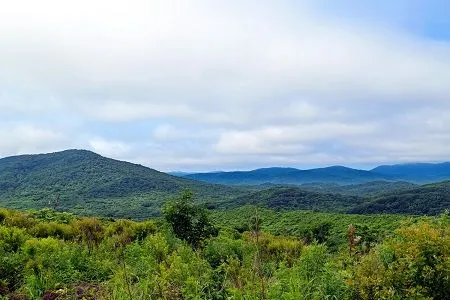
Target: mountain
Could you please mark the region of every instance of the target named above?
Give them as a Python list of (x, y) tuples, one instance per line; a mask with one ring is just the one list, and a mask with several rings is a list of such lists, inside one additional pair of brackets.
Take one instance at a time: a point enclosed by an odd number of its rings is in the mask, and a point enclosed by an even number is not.
[(365, 203), (349, 210), (350, 213), (366, 214), (377, 213), (391, 213), (414, 214), (420, 215), (424, 214), (431, 215), (435, 215), (441, 213), (450, 208), (450, 181), (446, 181), (440, 183), (430, 184), (418, 187), (417, 188), (393, 193), (388, 193), (374, 198), (371, 202)]
[(15, 208), (38, 208), (51, 207), (59, 205), (61, 210), (67, 210), (81, 214), (96, 214), (114, 216), (139, 218), (152, 216), (157, 214), (162, 203), (185, 189), (191, 189), (201, 201), (209, 202), (222, 201), (243, 193), (239, 189), (203, 183), (183, 178), (173, 176), (139, 165), (107, 158), (86, 150), (67, 150), (60, 152), (45, 154), (16, 156), (0, 159), (0, 205)]
[(280, 184), (293, 184), (297, 185), (301, 184), (319, 182), (323, 183), (354, 184), (382, 180), (394, 180), (393, 176), (379, 174), (375, 172), (355, 169), (339, 166), (333, 166), (329, 167), (306, 170), (301, 170), (293, 168), (266, 168), (249, 171), (219, 172), (190, 174), (183, 177), (186, 178), (213, 183), (232, 185), (254, 185), (267, 183)]
[(334, 166), (304, 170), (292, 168), (281, 168), (277, 167), (269, 168), (263, 168), (250, 171), (215, 172), (205, 173), (181, 174), (182, 177), (211, 183), (231, 185), (258, 185), (270, 183), (275, 184), (299, 185), (320, 183), (321, 184), (328, 183), (340, 185), (353, 185), (362, 184), (375, 181), (393, 182), (400, 181), (421, 184), (441, 181), (450, 180), (450, 162), (434, 164), (421, 163), (411, 164), (386, 165), (380, 166), (368, 171), (350, 168), (342, 166)]
[(385, 165), (377, 167), (370, 171), (400, 179), (408, 181), (419, 183), (428, 183), (442, 181), (446, 180), (450, 180), (450, 162), (446, 162), (444, 163), (438, 163), (434, 164), (430, 163), (399, 164), (395, 165)]

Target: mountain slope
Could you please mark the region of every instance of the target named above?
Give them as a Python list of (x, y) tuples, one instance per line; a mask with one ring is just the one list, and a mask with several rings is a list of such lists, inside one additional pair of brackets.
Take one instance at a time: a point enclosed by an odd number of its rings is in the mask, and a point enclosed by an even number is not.
[(391, 176), (396, 178), (400, 178), (404, 180), (409, 181), (420, 183), (428, 183), (447, 180), (450, 180), (450, 162), (443, 163), (439, 163), (435, 164), (425, 163), (405, 164), (389, 165), (380, 166), (375, 168), (371, 171), (387, 176)]
[(0, 205), (16, 208), (40, 208), (52, 206), (58, 201), (62, 209), (74, 211), (78, 213), (118, 216), (149, 216), (158, 213), (161, 203), (184, 189), (191, 189), (201, 200), (210, 202), (221, 201), (235, 195), (240, 195), (241, 191), (229, 187), (207, 184), (173, 176), (139, 165), (107, 158), (86, 150), (68, 150), (60, 152), (45, 154), (16, 156), (0, 159)]
[(357, 184), (345, 185), (341, 185), (330, 183), (319, 183), (303, 184), (299, 186), (301, 188), (305, 190), (326, 193), (340, 194), (344, 195), (359, 196), (377, 196), (381, 194), (390, 193), (395, 193), (395, 192), (408, 190), (419, 187), (418, 185), (411, 183), (403, 181), (372, 181), (370, 182)]
[(371, 202), (363, 204), (349, 210), (350, 213), (358, 213), (362, 214), (375, 213), (400, 213), (421, 215), (422, 214), (433, 215), (441, 213), (450, 208), (450, 181), (440, 182), (442, 183), (431, 184), (404, 191), (399, 191), (394, 193), (390, 193), (374, 198)]
[(258, 169), (251, 171), (227, 172), (202, 173), (190, 174), (183, 177), (207, 182), (232, 185), (251, 185), (268, 183), (281, 184), (301, 184), (319, 182), (326, 183), (349, 184), (354, 184), (382, 180), (393, 180), (394, 178), (388, 175), (382, 175), (375, 172), (354, 169), (341, 166), (330, 167), (306, 170), (301, 170), (293, 168), (268, 168)]
[(363, 197), (336, 194), (322, 193), (304, 190), (297, 187), (274, 187), (268, 189), (246, 194), (227, 202), (218, 203), (218, 208), (233, 208), (245, 205), (256, 205), (268, 208), (275, 209), (304, 210), (310, 210), (340, 212), (344, 212), (349, 209), (367, 202), (369, 200)]

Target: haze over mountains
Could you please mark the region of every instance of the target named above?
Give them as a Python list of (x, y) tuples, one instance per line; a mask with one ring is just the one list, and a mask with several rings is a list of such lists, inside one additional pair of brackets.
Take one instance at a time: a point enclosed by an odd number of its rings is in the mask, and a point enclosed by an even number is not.
[(380, 166), (368, 171), (350, 168), (342, 166), (333, 166), (322, 168), (303, 170), (292, 168), (265, 168), (248, 171), (246, 171), (199, 173), (183, 175), (183, 177), (212, 183), (235, 185), (251, 185), (268, 183), (281, 184), (296, 184), (296, 185), (316, 182), (341, 184), (341, 185), (362, 183), (374, 181), (405, 181), (422, 184), (446, 180), (450, 180), (450, 163), (431, 164), (423, 163), (419, 164), (405, 164)]
[(300, 170), (292, 168), (268, 168), (245, 172), (227, 172), (192, 174), (181, 174), (183, 177), (169, 175), (144, 166), (107, 158), (86, 150), (67, 150), (60, 152), (45, 154), (16, 156), (0, 159), (0, 206), (23, 209), (55, 208), (80, 214), (141, 219), (158, 215), (162, 204), (187, 189), (194, 192), (196, 201), (205, 204), (209, 207), (223, 209), (247, 205), (257, 205), (274, 209), (291, 210), (312, 210), (334, 212), (363, 213), (386, 213), (437, 214), (450, 207), (450, 181), (421, 186), (416, 183), (429, 182), (434, 179), (450, 179), (449, 163), (382, 166), (369, 171), (353, 169), (339, 166), (307, 170)]

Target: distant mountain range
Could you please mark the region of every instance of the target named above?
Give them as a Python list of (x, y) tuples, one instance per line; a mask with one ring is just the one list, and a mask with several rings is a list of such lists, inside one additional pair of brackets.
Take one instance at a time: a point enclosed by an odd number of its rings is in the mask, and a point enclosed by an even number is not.
[(265, 168), (248, 171), (216, 172), (187, 174), (181, 175), (182, 177), (211, 183), (231, 185), (256, 185), (269, 183), (278, 184), (289, 184), (298, 185), (312, 183), (333, 183), (341, 185), (357, 184), (375, 181), (404, 181), (421, 184), (446, 180), (450, 180), (450, 163), (430, 164), (405, 164), (386, 166), (380, 166), (370, 170), (362, 170), (339, 166), (303, 170), (292, 168)]
[(399, 164), (395, 165), (387, 165), (376, 167), (370, 171), (389, 176), (394, 178), (412, 182), (423, 183), (428, 183), (447, 180), (450, 180), (450, 162), (443, 163), (438, 163), (434, 164), (430, 163)]

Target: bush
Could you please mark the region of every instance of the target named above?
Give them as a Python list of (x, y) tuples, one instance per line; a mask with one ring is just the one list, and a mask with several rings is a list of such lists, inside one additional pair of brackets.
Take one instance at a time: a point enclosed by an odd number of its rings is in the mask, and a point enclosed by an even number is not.
[(48, 223), (38, 223), (27, 231), (33, 236), (39, 238), (53, 237), (65, 240), (70, 240), (74, 238), (75, 234), (72, 226), (65, 224), (61, 224), (54, 222)]
[(203, 241), (205, 239), (211, 236), (216, 236), (219, 231), (215, 228), (210, 220), (207, 210), (202, 207), (194, 205), (192, 201), (192, 192), (185, 192), (178, 198), (172, 201), (168, 201), (164, 206), (162, 212), (165, 219), (170, 226), (177, 237), (189, 243), (193, 248), (198, 248)]
[(435, 224), (428, 222), (420, 222), (420, 223), (398, 229), (396, 236), (386, 241), (370, 252), (370, 254), (362, 258), (360, 263), (356, 267), (354, 286), (355, 292), (361, 299), (370, 299), (380, 297), (405, 298), (422, 298), (445, 299), (450, 293), (450, 226)]
[(76, 235), (78, 236), (79, 240), (83, 241), (88, 247), (89, 251), (90, 251), (99, 244), (103, 237), (104, 230), (100, 222), (97, 218), (83, 218), (85, 219), (78, 220), (72, 223), (73, 228)]
[(208, 241), (203, 251), (205, 258), (212, 267), (216, 268), (230, 259), (244, 260), (243, 259), (244, 246), (241, 240), (233, 240), (227, 237), (219, 236)]

